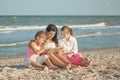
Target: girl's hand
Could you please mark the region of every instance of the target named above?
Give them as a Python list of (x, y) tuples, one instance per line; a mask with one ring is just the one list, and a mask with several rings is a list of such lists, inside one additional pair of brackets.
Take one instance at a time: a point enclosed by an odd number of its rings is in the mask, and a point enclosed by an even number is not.
[(68, 53), (68, 58), (71, 58), (72, 57), (74, 53)]
[(58, 47), (58, 50), (59, 48), (61, 52), (64, 53), (64, 47)]
[(45, 49), (45, 53), (47, 53), (49, 50), (50, 49)]
[(46, 54), (49, 50), (49, 49), (44, 48), (44, 53)]

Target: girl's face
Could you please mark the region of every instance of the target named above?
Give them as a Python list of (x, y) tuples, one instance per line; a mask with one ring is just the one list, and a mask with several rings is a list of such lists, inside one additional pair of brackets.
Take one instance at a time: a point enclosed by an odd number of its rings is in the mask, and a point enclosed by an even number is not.
[(55, 36), (56, 32), (54, 31), (49, 31), (51, 32), (47, 32), (47, 38), (50, 39), (51, 39)]
[(61, 34), (62, 38), (66, 39), (67, 41), (69, 39), (70, 35), (70, 33), (67, 33), (63, 31), (61, 31)]
[(43, 44), (45, 42), (46, 38), (38, 38), (37, 40), (39, 44)]

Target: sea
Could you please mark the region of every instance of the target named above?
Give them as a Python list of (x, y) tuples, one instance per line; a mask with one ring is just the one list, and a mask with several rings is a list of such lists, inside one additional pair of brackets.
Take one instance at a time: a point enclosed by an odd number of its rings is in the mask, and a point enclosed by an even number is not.
[(45, 31), (46, 27), (50, 24), (54, 24), (57, 26), (58, 30), (58, 39), (61, 38), (60, 33), (60, 28), (65, 25), (66, 25), (72, 28), (73, 32), (73, 36), (75, 36), (78, 42), (78, 45), (79, 51), (84, 50), (90, 49), (94, 49), (109, 48), (120, 47), (120, 16), (73, 16), (75, 15), (70, 16), (62, 15), (63, 16), (58, 15), (52, 16), (37, 16), (33, 15), (29, 16), (24, 15), (20, 16), (14, 15), (12, 16), (0, 16), (0, 57), (12, 57), (21, 56), (26, 54), (26, 50), (28, 43), (31, 39), (34, 39), (34, 35), (35, 35), (37, 31), (41, 30)]

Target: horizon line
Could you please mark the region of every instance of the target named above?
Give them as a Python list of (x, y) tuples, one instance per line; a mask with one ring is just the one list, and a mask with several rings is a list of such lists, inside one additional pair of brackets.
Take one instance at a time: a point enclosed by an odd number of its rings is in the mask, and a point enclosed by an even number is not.
[(1, 16), (120, 16), (120, 15), (22, 15), (24, 14), (20, 15), (21, 14), (15, 15), (11, 15), (7, 14), (9, 15), (0, 15)]

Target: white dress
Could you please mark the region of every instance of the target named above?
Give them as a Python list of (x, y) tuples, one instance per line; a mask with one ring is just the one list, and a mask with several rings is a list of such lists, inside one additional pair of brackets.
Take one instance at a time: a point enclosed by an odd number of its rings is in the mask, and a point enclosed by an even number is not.
[(49, 42), (51, 43), (46, 43), (45, 46), (45, 48), (49, 49), (52, 48), (56, 48), (56, 46), (54, 42)]
[(77, 53), (78, 51), (78, 47), (76, 38), (72, 36), (70, 36), (70, 38), (67, 42), (65, 39), (61, 39), (58, 41), (58, 45), (59, 47), (63, 47), (64, 49), (65, 54), (66, 53), (71, 52)]

